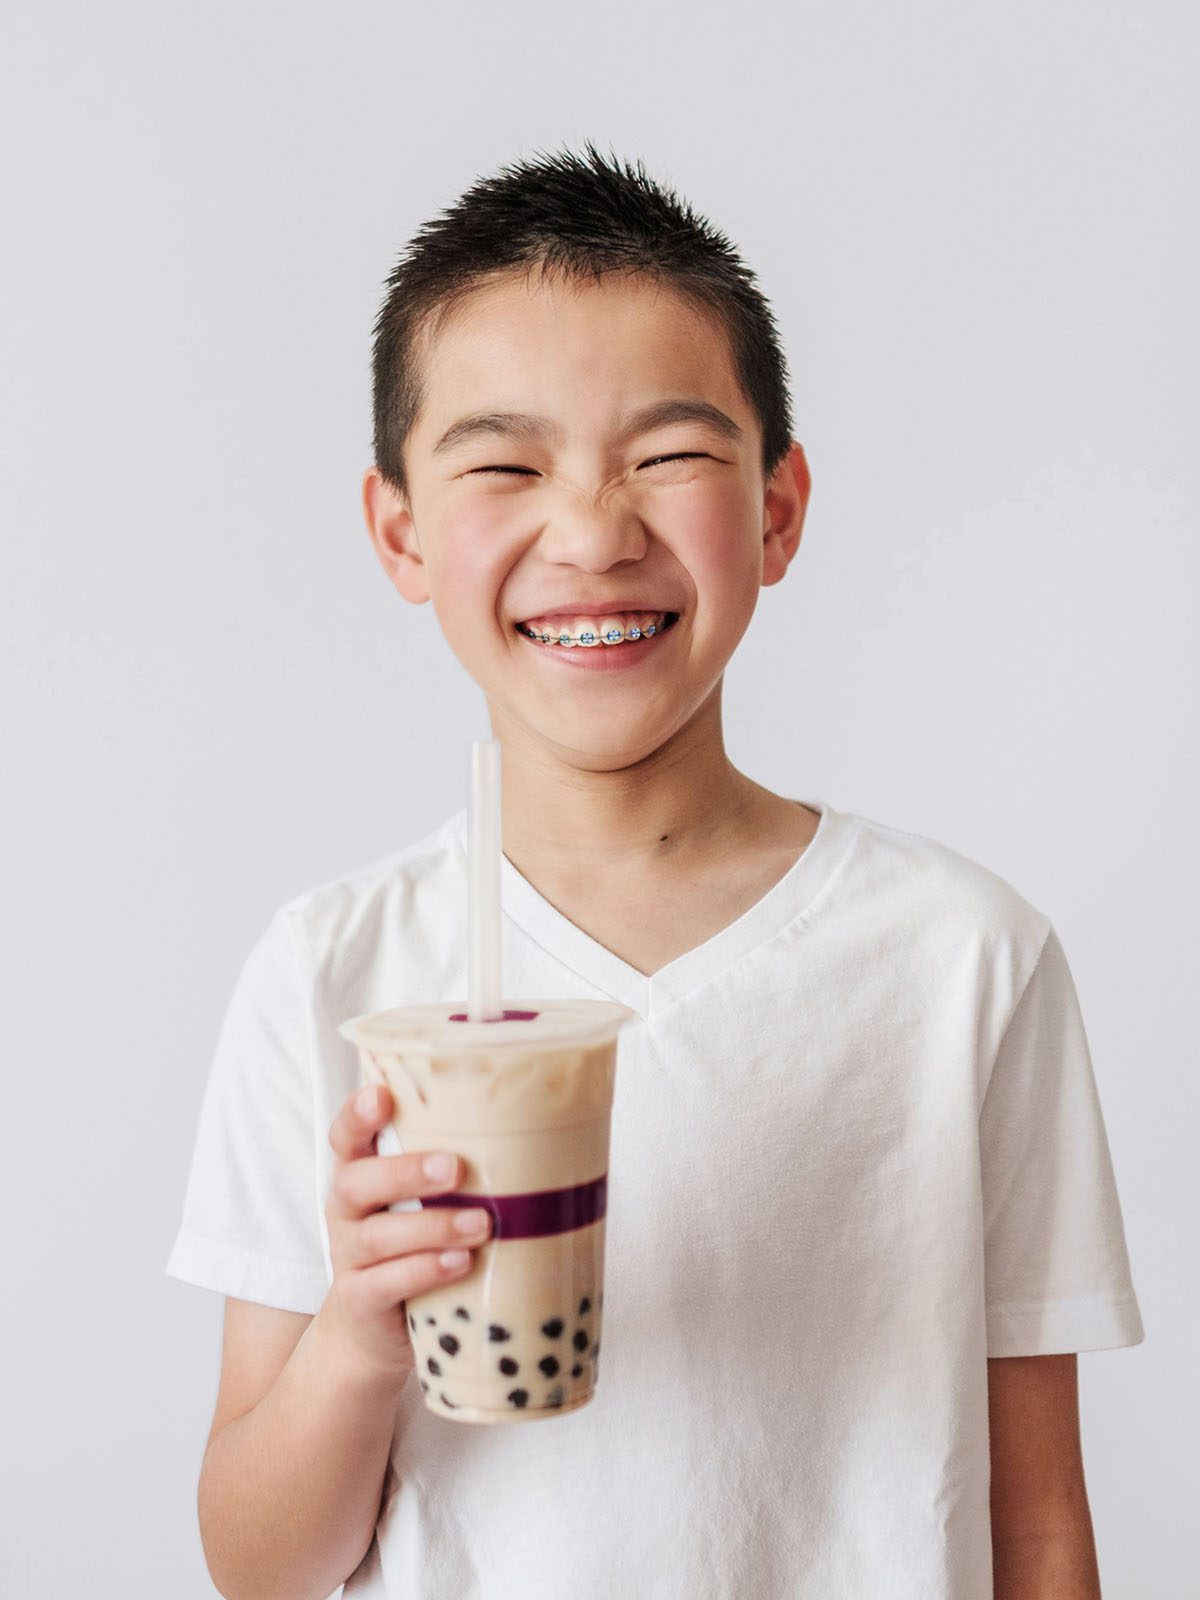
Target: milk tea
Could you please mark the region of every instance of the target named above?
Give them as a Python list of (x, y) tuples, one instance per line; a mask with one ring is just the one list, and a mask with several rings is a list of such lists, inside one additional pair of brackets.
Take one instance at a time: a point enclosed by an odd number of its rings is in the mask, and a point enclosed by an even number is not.
[(453, 1193), (421, 1197), (420, 1206), (485, 1208), (492, 1216), (492, 1234), (472, 1250), (473, 1265), (466, 1277), (406, 1301), (406, 1312), (425, 1404), (449, 1420), (490, 1423), (541, 1419), (579, 1408), (593, 1398), (601, 1339), (610, 1127), (619, 1028), (636, 1014), (614, 1002), (578, 999), (510, 1001), (502, 1021), (469, 1022), (464, 1003), (407, 1006), (350, 1019), (338, 1031), (357, 1046), (364, 1080), (387, 1085), (394, 1099), (393, 1131), (403, 1150), (449, 1150), (461, 1157), (460, 1187)]

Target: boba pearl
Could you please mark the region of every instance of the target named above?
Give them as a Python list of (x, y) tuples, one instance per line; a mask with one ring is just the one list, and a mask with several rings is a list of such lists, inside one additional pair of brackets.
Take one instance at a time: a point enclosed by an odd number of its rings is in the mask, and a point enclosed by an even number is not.
[[(554, 1315), (539, 1324), (540, 1336), (562, 1353), (534, 1356), (535, 1377), (547, 1380), (544, 1387), (515, 1387), (505, 1391), (505, 1403), (516, 1411), (533, 1407), (556, 1411), (568, 1404), (568, 1394), (577, 1395), (576, 1383), (594, 1381), (598, 1372), (599, 1340), (593, 1340), (595, 1330), (589, 1326), (593, 1312), (598, 1319), (603, 1307), (604, 1293), (595, 1291), (573, 1298), (566, 1315)], [(437, 1346), (437, 1356), (424, 1356), (422, 1364), (428, 1371), (416, 1373), (425, 1397), (448, 1411), (460, 1411), (463, 1401), (453, 1399), (431, 1380), (445, 1379), (447, 1358), (464, 1357), (476, 1348), (475, 1339), (485, 1344), (505, 1346), (525, 1332), (513, 1323), (481, 1322), (476, 1335), (474, 1316), (465, 1305), (441, 1307), (437, 1315), (417, 1316), (405, 1306), (406, 1320), (414, 1335), (420, 1322), (437, 1331), (431, 1335)], [(517, 1379), (523, 1367), (530, 1373), (531, 1361), (497, 1349), (494, 1372), (510, 1380)], [(573, 1319), (568, 1312), (571, 1305), (578, 1309)], [(449, 1320), (457, 1331), (445, 1329)]]

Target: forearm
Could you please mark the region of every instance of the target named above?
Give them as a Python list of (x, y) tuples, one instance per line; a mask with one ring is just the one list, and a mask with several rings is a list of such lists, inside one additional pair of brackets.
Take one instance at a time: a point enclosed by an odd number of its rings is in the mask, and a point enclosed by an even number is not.
[(1099, 1575), (1090, 1520), (1087, 1518), (1055, 1533), (993, 1539), (993, 1600), (1102, 1600)]
[(253, 1409), (227, 1424), (209, 1444), (201, 1472), (198, 1501), (201, 1536), (212, 1580), (228, 1600), (324, 1600), (354, 1571), (369, 1547), (377, 1519), (399, 1393), (395, 1380), (367, 1378), (346, 1359), (319, 1312), (308, 1326), (274, 1384)]

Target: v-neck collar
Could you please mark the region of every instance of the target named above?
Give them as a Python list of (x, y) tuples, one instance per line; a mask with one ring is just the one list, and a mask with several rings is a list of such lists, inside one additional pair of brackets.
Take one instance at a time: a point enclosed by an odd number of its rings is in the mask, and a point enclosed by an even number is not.
[[(815, 798), (798, 802), (821, 815), (818, 826), (808, 845), (782, 878), (732, 922), (697, 946), (683, 953), (650, 975), (643, 974), (578, 927), (556, 908), (516, 869), (507, 856), (501, 856), (501, 900), (503, 913), (552, 956), (601, 991), (648, 1020), (775, 936), (794, 920), (808, 911), (842, 860), (858, 832), (859, 819)], [(467, 810), (464, 806), (450, 821), (465, 863), (468, 838)]]

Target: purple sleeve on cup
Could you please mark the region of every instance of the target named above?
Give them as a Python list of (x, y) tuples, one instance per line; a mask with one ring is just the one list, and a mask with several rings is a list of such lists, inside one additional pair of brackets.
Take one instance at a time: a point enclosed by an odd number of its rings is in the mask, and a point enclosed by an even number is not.
[(566, 1232), (594, 1223), (606, 1215), (607, 1174), (584, 1184), (560, 1189), (510, 1195), (481, 1195), (460, 1193), (421, 1197), (421, 1206), (485, 1208), (493, 1218), (492, 1239), (535, 1238)]

